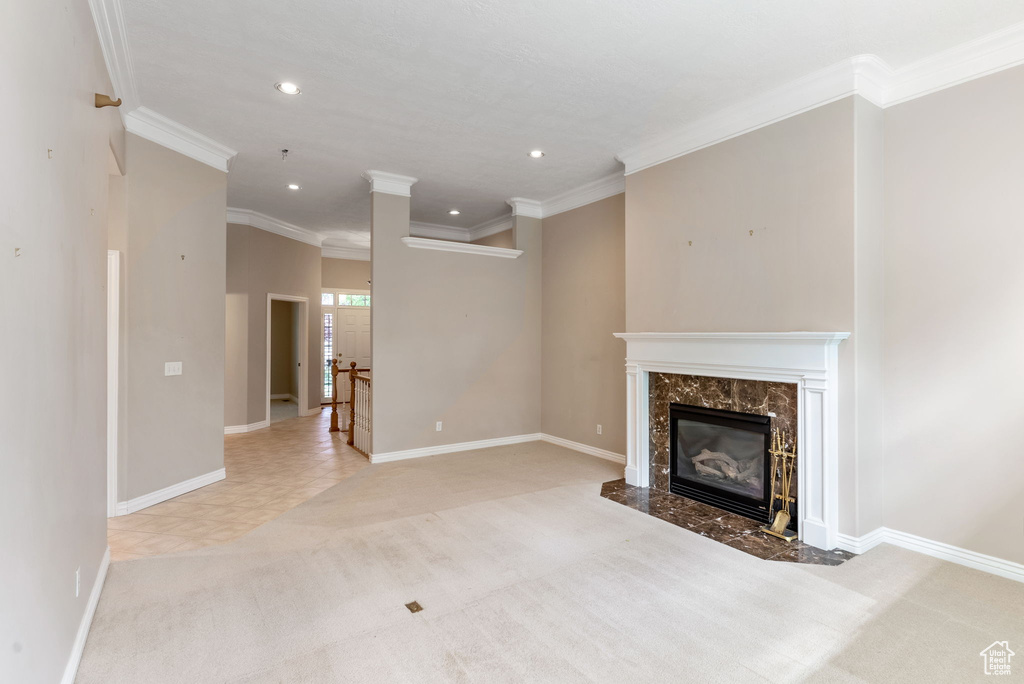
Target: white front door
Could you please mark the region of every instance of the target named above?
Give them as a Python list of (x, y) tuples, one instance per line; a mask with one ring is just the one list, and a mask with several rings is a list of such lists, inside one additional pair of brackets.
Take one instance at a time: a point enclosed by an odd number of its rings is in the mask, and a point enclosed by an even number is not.
[[(351, 361), (355, 361), (358, 369), (369, 369), (371, 365), (371, 313), (369, 292), (323, 289), (322, 294), (322, 355), (323, 367), (322, 400), (329, 403), (332, 394), (331, 359), (337, 359), (339, 367), (345, 374), (349, 370)], [(339, 384), (339, 401), (348, 401), (348, 384), (346, 375)]]
[(352, 360), (356, 362), (359, 369), (367, 369), (371, 367), (370, 323), (371, 313), (369, 307), (338, 307), (338, 351), (346, 368)]

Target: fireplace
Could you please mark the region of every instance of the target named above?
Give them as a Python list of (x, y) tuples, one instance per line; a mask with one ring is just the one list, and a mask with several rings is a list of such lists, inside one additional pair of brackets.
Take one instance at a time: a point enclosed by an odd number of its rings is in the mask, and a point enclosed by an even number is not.
[(769, 454), (771, 431), (771, 418), (767, 416), (673, 403), (670, 407), (670, 490), (674, 493), (724, 509), (767, 524), (770, 514), (771, 458)]
[[(668, 403), (698, 404), (765, 415), (775, 413), (772, 424), (792, 436), (799, 449), (792, 491), (801, 508), (793, 517), (801, 542), (826, 550), (836, 548), (839, 534), (839, 463), (838, 348), (849, 332), (794, 332), (702, 332), (698, 333), (656, 332), (616, 333), (616, 337), (626, 340), (627, 410), (627, 445), (625, 479), (631, 486), (670, 490), (670, 425)], [(773, 395), (773, 386), (788, 385), (792, 387), (792, 401), (784, 404), (790, 408), (784, 411), (776, 400), (761, 402), (734, 383), (764, 382), (767, 398)], [(671, 386), (660, 382), (657, 378), (671, 375), (681, 380)], [(692, 392), (680, 384), (693, 384)]]

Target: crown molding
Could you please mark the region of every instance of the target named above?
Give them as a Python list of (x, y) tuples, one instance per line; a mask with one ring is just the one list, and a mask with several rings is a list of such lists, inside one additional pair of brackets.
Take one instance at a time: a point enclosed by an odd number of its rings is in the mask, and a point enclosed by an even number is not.
[(855, 58), (813, 73), (770, 91), (758, 97), (748, 99), (688, 125), (667, 136), (661, 137), (627, 150), (616, 156), (625, 166), (625, 176), (769, 125), (801, 113), (854, 94), (854, 75), (859, 59)]
[(154, 111), (143, 106), (136, 82), (121, 0), (88, 0), (104, 60), (114, 91), (114, 96), (121, 98), (122, 103), (118, 111), (125, 129), (129, 132), (225, 172), (229, 169), (238, 152)]
[(610, 175), (548, 199), (542, 202), (542, 217), (546, 218), (567, 211), (625, 192), (625, 179), (621, 171)]
[(124, 116), (125, 130), (222, 171), (228, 172), (237, 152), (199, 133), (145, 107), (139, 107)]
[[(625, 181), (624, 174), (616, 172), (545, 200), (539, 201), (516, 197), (510, 198), (506, 201), (512, 208), (512, 216), (522, 216), (542, 219), (598, 201), (621, 193), (625, 191)], [(470, 229), (472, 235), (471, 239), (475, 240), (507, 230), (512, 227), (512, 217), (504, 216), (478, 225)]]
[(512, 206), (512, 216), (521, 216), (540, 219), (543, 218), (543, 207), (541, 202), (534, 200), (518, 197), (513, 197), (506, 200), (507, 204)]
[(323, 245), (321, 251), (322, 257), (351, 260), (370, 261), (371, 255), (369, 249), (361, 249), (331, 246), (329, 245)]
[(506, 215), (482, 223), (475, 226), (470, 229), (470, 240), (474, 241), (500, 233), (509, 230), (513, 228), (513, 217), (510, 215)]
[(1024, 21), (927, 57), (890, 72), (886, 85), (885, 106), (891, 106), (1006, 69), (1024, 64)]
[(616, 157), (624, 164), (626, 176), (852, 95), (860, 95), (882, 109), (1024, 63), (1024, 22), (895, 69), (875, 55), (860, 55), (808, 75), (687, 125), (668, 135), (657, 138), (622, 152)]
[(414, 236), (420, 237), (467, 242), (471, 241), (471, 229), (444, 225), (421, 222), (410, 222), (410, 234)]
[(374, 170), (368, 170), (363, 173), (362, 177), (369, 181), (371, 186), (371, 192), (377, 192), (407, 197), (411, 197), (411, 186), (419, 181), (417, 178), (386, 172)]
[(304, 228), (293, 225), (261, 213), (250, 210), (230, 207), (227, 210), (227, 223), (247, 225), (288, 238), (296, 240), (320, 248), (324, 238), (319, 234)]
[(123, 123), (128, 112), (141, 105), (135, 80), (133, 66), (129, 48), (124, 15), (120, 0), (88, 0), (107, 70), (114, 90), (114, 98), (122, 98), (122, 104), (119, 111)]

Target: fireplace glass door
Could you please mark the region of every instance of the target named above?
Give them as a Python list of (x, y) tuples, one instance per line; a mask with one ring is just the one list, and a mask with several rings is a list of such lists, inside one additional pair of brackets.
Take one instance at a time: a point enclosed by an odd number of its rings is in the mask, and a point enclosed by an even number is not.
[(764, 522), (768, 521), (768, 500), (770, 496), (770, 417), (677, 404), (670, 406), (671, 430), (671, 468), (670, 487), (673, 492)]

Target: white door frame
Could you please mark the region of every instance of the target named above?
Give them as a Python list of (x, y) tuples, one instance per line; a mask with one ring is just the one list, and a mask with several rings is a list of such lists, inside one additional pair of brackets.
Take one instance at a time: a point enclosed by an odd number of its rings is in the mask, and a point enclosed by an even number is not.
[[(335, 304), (331, 306), (321, 306), (321, 311), (329, 310), (334, 312), (334, 332), (335, 340), (332, 358), (338, 358), (338, 329), (338, 312), (342, 309), (368, 309), (372, 311), (372, 298), (370, 307), (360, 307), (338, 306), (337, 301), (338, 295), (350, 294), (355, 295), (372, 295), (371, 289), (343, 288), (322, 288), (321, 293), (331, 293), (335, 295)], [(325, 353), (323, 335), (323, 322), (321, 314), (320, 329), (320, 356), (317, 363), (322, 363)], [(330, 403), (331, 397), (321, 397), (321, 403)], [(339, 393), (339, 401), (344, 402), (348, 401), (344, 394)], [(347, 367), (341, 371), (347, 374)], [(371, 336), (372, 334), (372, 317), (371, 319)]]
[(108, 249), (107, 257), (107, 418), (107, 517), (117, 516), (118, 455), (119, 373), (120, 273), (120, 251)]
[(299, 352), (298, 399), (298, 416), (307, 416), (308, 390), (308, 362), (309, 298), (291, 295), (268, 293), (267, 297), (266, 318), (266, 390), (265, 394), (266, 408), (265, 418), (268, 426), (270, 425), (271, 385), (271, 307), (274, 300), (299, 303), (300, 308)]

